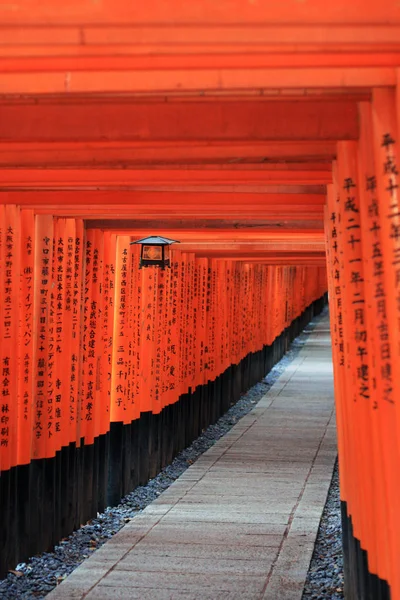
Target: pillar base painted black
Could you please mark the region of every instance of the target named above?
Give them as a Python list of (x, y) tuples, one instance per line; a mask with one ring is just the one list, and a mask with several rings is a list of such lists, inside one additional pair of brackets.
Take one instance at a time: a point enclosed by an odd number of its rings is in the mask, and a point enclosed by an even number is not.
[(308, 307), (272, 344), (255, 353), (249, 353), (238, 365), (232, 365), (214, 380), (181, 396), (178, 401), (164, 409), (160, 414), (142, 413), (139, 419), (129, 424), (111, 423), (109, 432), (95, 439), (92, 445), (72, 444), (58, 452), (54, 458), (34, 460), (28, 465), (13, 468), (0, 474), (0, 578), (17, 564), (38, 553), (51, 550), (56, 543), (109, 506), (118, 504), (122, 497), (158, 474), (163, 467), (171, 463), (174, 457), (200, 435), (203, 430), (216, 421), (251, 387), (261, 380), (282, 357), (290, 344), (313, 318), (323, 310), (327, 300), (324, 296)]
[(354, 536), (352, 520), (348, 515), (346, 502), (341, 502), (342, 531), (342, 535), (344, 559), (344, 574), (345, 596), (346, 600), (390, 600), (390, 589), (387, 581), (379, 578), (378, 576), (370, 573), (368, 567), (368, 559), (367, 552), (361, 548), (360, 541)]

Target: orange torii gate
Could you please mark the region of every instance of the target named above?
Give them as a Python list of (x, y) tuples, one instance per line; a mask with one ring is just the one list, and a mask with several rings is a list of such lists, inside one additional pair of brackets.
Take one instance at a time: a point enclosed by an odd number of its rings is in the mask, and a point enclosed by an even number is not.
[[(18, 490), (16, 517), (0, 529), (9, 549), (1, 568), (45, 547), (105, 503), (107, 476), (96, 467), (101, 459), (116, 464), (123, 457), (141, 456), (139, 474), (115, 473), (111, 485), (116, 497), (153, 472), (189, 439), (178, 433), (173, 446), (157, 447), (157, 434), (172, 431), (173, 423), (192, 422), (191, 435), (196, 433), (191, 402), (204, 424), (216, 415), (221, 389), (242, 378), (247, 384), (278, 356), (299, 325), (301, 312), (324, 295), (328, 271), (337, 411), (347, 596), (400, 599), (398, 490), (398, 404), (400, 241), (397, 162), (400, 48), (400, 8), (394, 0), (321, 3), (317, 0), (256, 3), (234, 0), (191, 2), (150, 0), (137, 6), (124, 0), (74, 0), (60, 7), (49, 1), (19, 0), (3, 7), (0, 30), (0, 266), (0, 349), (2, 374), (1, 453), (1, 505), (6, 510)], [(129, 242), (152, 232), (180, 240), (171, 271), (139, 271)], [(54, 517), (55, 531), (41, 531), (41, 516), (33, 528), (26, 506), (36, 493)], [(63, 500), (57, 494), (61, 465), (72, 483), (80, 475), (80, 486), (70, 485)], [(78, 508), (62, 529), (60, 522), (68, 498)], [(86, 514), (79, 504), (82, 498), (91, 498)], [(65, 370), (58, 367), (68, 355), (74, 358)], [(49, 493), (43, 500), (44, 481)]]

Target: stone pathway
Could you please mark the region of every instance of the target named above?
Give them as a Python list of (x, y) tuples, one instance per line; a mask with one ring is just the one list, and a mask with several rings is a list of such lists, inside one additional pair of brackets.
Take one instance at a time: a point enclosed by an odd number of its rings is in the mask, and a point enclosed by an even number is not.
[(236, 426), (211, 448), (155, 501), (80, 566), (57, 588), (46, 597), (50, 600), (135, 600), (262, 600), (300, 600), (331, 478), (336, 456), (332, 371), (328, 317), (324, 316), (318, 323), (302, 350), (252, 412), (241, 419)]

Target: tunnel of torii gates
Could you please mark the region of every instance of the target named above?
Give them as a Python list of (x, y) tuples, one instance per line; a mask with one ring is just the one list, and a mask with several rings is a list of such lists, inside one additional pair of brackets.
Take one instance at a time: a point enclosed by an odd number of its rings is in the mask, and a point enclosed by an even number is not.
[[(400, 4), (389, 0), (245, 2), (241, 0), (189, 2), (150, 0), (145, 2), (72, 0), (62, 3), (17, 0), (0, 6), (0, 449), (0, 573), (48, 547), (154, 474), (278, 361), (296, 334), (322, 309), (329, 292), (337, 422), (347, 598), (400, 598), (400, 480), (399, 476), (400, 380), (400, 228), (398, 154)], [(172, 269), (139, 268), (138, 247), (129, 243), (152, 233), (180, 241), (172, 249)]]

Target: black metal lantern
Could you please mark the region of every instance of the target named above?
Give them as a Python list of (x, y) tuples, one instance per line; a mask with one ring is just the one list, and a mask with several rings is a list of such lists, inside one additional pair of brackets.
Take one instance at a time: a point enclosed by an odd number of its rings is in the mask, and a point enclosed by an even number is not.
[(158, 266), (165, 270), (165, 266), (170, 268), (170, 245), (180, 242), (159, 236), (150, 236), (130, 243), (133, 244), (141, 244), (141, 254), (139, 268), (151, 266)]

